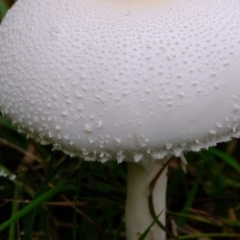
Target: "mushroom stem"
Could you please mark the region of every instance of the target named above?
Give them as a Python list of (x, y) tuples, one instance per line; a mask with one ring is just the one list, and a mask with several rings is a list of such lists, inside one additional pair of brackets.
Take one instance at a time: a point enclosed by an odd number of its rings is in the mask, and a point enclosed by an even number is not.
[[(156, 180), (153, 190), (150, 186), (158, 174), (164, 166), (156, 162), (155, 162), (150, 170), (145, 168), (141, 165), (137, 163), (129, 162), (128, 165), (128, 171), (127, 194), (126, 211), (125, 215), (126, 219), (126, 226), (127, 240), (137, 240), (146, 229), (150, 226), (154, 219), (151, 215), (149, 207), (149, 197), (152, 190), (152, 199), (154, 210), (157, 215), (161, 214), (158, 219), (165, 227), (165, 211), (166, 207), (165, 202), (166, 193), (167, 177), (167, 167), (163, 169), (163, 170)], [(152, 227), (147, 236), (144, 240), (162, 240), (166, 239), (166, 235), (164, 231), (155, 223)]]

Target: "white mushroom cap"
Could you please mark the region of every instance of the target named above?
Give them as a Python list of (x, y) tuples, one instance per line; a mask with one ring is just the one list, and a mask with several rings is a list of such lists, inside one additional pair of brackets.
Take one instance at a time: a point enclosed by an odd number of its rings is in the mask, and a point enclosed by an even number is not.
[(132, 160), (139, 161), (145, 153), (159, 160), (166, 155), (171, 154), (178, 156), (184, 151), (190, 150), (197, 151), (240, 135), (240, 0), (133, 0), (129, 1), (111, 0), (19, 0), (6, 16), (0, 28), (0, 111), (12, 120), (22, 130), (42, 142), (54, 143), (54, 148), (92, 160), (100, 158), (104, 161), (116, 156), (121, 162), (127, 154), (134, 154)]

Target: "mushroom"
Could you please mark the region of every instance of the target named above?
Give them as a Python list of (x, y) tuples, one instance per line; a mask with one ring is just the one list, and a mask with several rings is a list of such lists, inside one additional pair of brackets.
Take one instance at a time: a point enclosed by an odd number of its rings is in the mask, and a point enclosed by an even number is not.
[[(240, 70), (240, 0), (131, 0), (127, 1), (113, 0), (33, 0), (19, 0), (8, 13), (0, 28), (0, 110), (6, 116), (22, 131), (44, 144), (52, 142), (54, 149), (60, 149), (72, 156), (79, 156), (88, 161), (105, 161), (116, 159), (120, 163), (127, 160), (129, 167), (126, 213), (127, 240), (136, 240), (154, 221), (148, 209), (148, 194), (149, 185), (157, 175), (160, 175), (153, 192), (153, 202), (155, 211), (161, 222), (165, 224), (165, 204), (166, 168), (158, 174), (170, 156), (183, 156), (184, 151), (197, 151), (240, 136)], [(155, 222), (146, 239), (165, 240), (165, 234)]]

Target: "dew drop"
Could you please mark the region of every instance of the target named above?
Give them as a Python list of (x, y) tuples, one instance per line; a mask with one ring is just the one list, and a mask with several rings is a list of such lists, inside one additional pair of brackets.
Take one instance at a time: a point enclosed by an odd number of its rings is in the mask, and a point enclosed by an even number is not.
[(78, 108), (79, 111), (82, 111), (83, 110), (83, 106), (81, 105), (79, 105)]
[(98, 121), (96, 128), (97, 126), (97, 128), (101, 128), (103, 124), (102, 121)]
[(143, 157), (143, 154), (135, 154), (134, 157), (134, 162), (136, 162), (136, 163), (140, 161)]
[(58, 132), (61, 128), (58, 124), (55, 128)]
[(92, 132), (92, 126), (90, 124), (86, 124), (84, 127), (84, 131), (89, 133)]
[(68, 113), (64, 111), (64, 112), (61, 113), (62, 116), (65, 117), (69, 114)]
[(172, 149), (173, 145), (174, 144), (168, 143), (165, 144), (167, 150), (168, 150)]
[(117, 155), (117, 161), (118, 163), (122, 163), (125, 157), (126, 157), (125, 154), (124, 156), (122, 152), (118, 152)]
[(183, 92), (179, 92), (178, 95), (180, 97), (184, 97), (184, 93)]
[(154, 159), (161, 160), (163, 158), (164, 154), (165, 153), (159, 152), (153, 152), (152, 155), (153, 160)]
[(216, 131), (212, 129), (213, 130), (211, 130), (208, 132), (212, 135), (215, 135), (216, 133)]
[(201, 148), (199, 145), (194, 145), (196, 146), (192, 146), (190, 147), (191, 151), (198, 152), (202, 149)]
[(79, 92), (75, 92), (76, 97), (80, 99), (82, 98), (82, 96)]
[(216, 127), (220, 129), (221, 127), (222, 129), (222, 124), (218, 123), (217, 122)]
[(234, 107), (234, 110), (232, 111), (237, 112), (240, 110), (240, 106), (236, 105), (232, 106)]
[(90, 114), (89, 118), (92, 120), (95, 119), (95, 115), (94, 114)]
[(104, 157), (100, 159), (100, 162), (103, 163), (107, 162), (109, 159), (109, 157)]
[(116, 143), (118, 146), (121, 142), (121, 139), (119, 138), (115, 138)]

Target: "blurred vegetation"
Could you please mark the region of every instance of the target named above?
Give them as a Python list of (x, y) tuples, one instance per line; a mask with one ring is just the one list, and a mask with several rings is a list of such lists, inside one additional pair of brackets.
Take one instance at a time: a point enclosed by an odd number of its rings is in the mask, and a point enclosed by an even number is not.
[[(42, 146), (21, 134), (19, 134), (9, 121), (0, 115), (0, 240), (62, 240), (69, 239), (94, 240), (98, 239), (111, 240), (125, 240), (124, 217), (124, 212), (126, 177), (126, 167), (124, 163), (119, 165), (114, 161), (103, 164), (97, 162), (91, 163), (75, 158), (70, 158), (63, 153), (58, 151), (51, 152), (51, 146)], [(233, 140), (229, 143), (219, 144), (217, 148), (202, 151), (198, 153), (188, 153), (186, 157), (188, 161), (187, 174), (183, 173), (180, 164), (180, 159), (172, 158), (169, 164), (169, 179), (167, 193), (167, 229), (180, 239), (212, 240), (217, 239), (240, 239), (240, 197), (239, 193), (240, 187), (240, 140)], [(14, 2), (10, 0), (0, 0), (0, 21)]]

